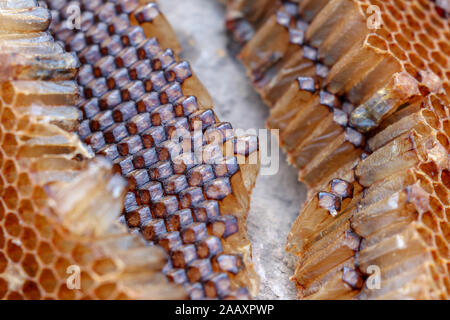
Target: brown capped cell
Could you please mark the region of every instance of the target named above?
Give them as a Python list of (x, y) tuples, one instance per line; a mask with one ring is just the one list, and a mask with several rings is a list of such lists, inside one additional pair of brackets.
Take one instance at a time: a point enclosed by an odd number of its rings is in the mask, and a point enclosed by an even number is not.
[(178, 117), (174, 119), (173, 119), (168, 122), (167, 123), (165, 127), (166, 133), (168, 138), (171, 139), (186, 137), (190, 138), (189, 126), (188, 121), (186, 117)]
[(106, 144), (102, 132), (97, 131), (99, 132), (95, 132), (88, 136), (85, 140), (86, 143), (91, 146), (94, 151), (96, 152), (103, 148)]
[(216, 273), (207, 278), (204, 284), (205, 295), (210, 298), (218, 298), (216, 297), (222, 298), (229, 294), (231, 288), (231, 284), (227, 274), (223, 273)]
[(99, 44), (103, 41), (109, 37), (108, 28), (107, 24), (102, 22), (100, 22), (95, 24), (90, 28), (86, 34), (86, 39), (88, 44)]
[(94, 97), (100, 97), (105, 94), (108, 90), (108, 87), (105, 78), (98, 78), (89, 82), (87, 86), (84, 87), (84, 94), (87, 99)]
[(208, 228), (211, 234), (212, 234), (217, 237), (222, 238), (226, 238), (238, 232), (238, 226), (236, 217), (232, 215), (226, 215), (218, 217), (216, 219), (208, 223)]
[(198, 258), (203, 259), (210, 258), (223, 252), (221, 241), (218, 237), (214, 236), (209, 236), (204, 240), (197, 243), (196, 244)]
[(336, 216), (339, 212), (341, 209), (341, 198), (338, 196), (334, 194), (326, 192), (319, 192), (318, 195), (319, 203), (319, 207), (329, 211), (329, 212), (332, 216)]
[(354, 189), (353, 184), (350, 183), (344, 180), (338, 179), (333, 179), (331, 182), (331, 192), (336, 195), (342, 198), (343, 199), (352, 198)]
[(98, 151), (98, 154), (104, 157), (110, 161), (112, 161), (111, 162), (120, 157), (119, 152), (118, 154), (117, 146), (115, 144), (111, 144), (107, 145)]
[(129, 74), (127, 69), (123, 68), (122, 68), (115, 71), (110, 75), (108, 76), (107, 81), (107, 85), (110, 90), (115, 89), (119, 89), (123, 87), (130, 82)]
[(136, 207), (135, 209), (125, 213), (125, 220), (128, 226), (131, 227), (139, 227), (144, 223), (147, 221), (152, 220), (152, 216), (150, 210), (148, 206), (139, 206), (141, 207)]
[[(143, 81), (147, 79), (150, 75), (153, 70), (152, 70), (150, 62), (147, 58), (146, 60), (140, 60), (133, 64), (129, 69), (129, 74), (131, 79), (134, 80), (139, 80)], [(149, 90), (146, 88), (146, 92), (147, 91), (151, 91), (151, 87)]]
[(143, 113), (147, 112), (149, 113), (153, 112), (156, 108), (160, 106), (159, 96), (158, 93), (154, 92), (150, 92), (145, 94), (137, 100), (137, 109), (139, 113)]
[(213, 272), (212, 269), (211, 263), (209, 259), (199, 259), (195, 261), (187, 268), (187, 277), (189, 280), (189, 282), (193, 283), (205, 280), (209, 275)]
[(193, 113), (199, 110), (199, 105), (198, 107), (197, 99), (193, 96), (189, 96), (187, 97), (183, 97), (178, 100), (174, 104), (175, 113), (177, 117), (188, 116)]
[(187, 79), (192, 76), (192, 71), (188, 62), (184, 61), (183, 61), (176, 64), (171, 65), (165, 72), (165, 74), (167, 81), (171, 82), (176, 81), (182, 83)]
[(79, 59), (82, 64), (88, 64), (95, 65), (102, 57), (100, 50), (100, 47), (97, 45), (93, 46), (89, 46), (82, 50), (78, 56)]
[(136, 62), (138, 61), (137, 53), (136, 48), (132, 47), (126, 47), (121, 51), (119, 52), (115, 58), (115, 63), (118, 68), (128, 68)]
[(172, 269), (167, 273), (167, 277), (168, 277), (170, 281), (179, 284), (183, 284), (189, 281), (188, 280), (186, 273), (187, 272), (183, 269)]
[(165, 70), (176, 62), (172, 49), (168, 49), (163, 52), (162, 51), (159, 55), (152, 59), (152, 68), (155, 70)]
[(168, 140), (163, 142), (157, 147), (156, 148), (158, 155), (159, 160), (163, 161), (167, 160), (171, 161), (181, 154), (182, 154), (183, 150), (181, 144), (172, 140)]
[(155, 202), (159, 200), (164, 196), (164, 192), (161, 183), (156, 181), (150, 181), (137, 188), (137, 193), (141, 203), (147, 205), (148, 205)]
[(212, 261), (212, 265), (214, 266), (214, 270), (220, 272), (229, 272), (236, 275), (243, 267), (243, 263), (240, 257), (236, 256), (237, 255), (221, 254), (223, 255), (216, 256)]
[(228, 178), (222, 177), (224, 178), (218, 178), (209, 182), (205, 184), (205, 192), (208, 199), (217, 200), (222, 200), (232, 193), (232, 190), (229, 178)]
[(160, 144), (167, 139), (166, 138), (164, 127), (160, 126), (156, 126), (148, 129), (142, 133), (141, 132), (141, 137), (145, 148), (151, 148)]
[(145, 240), (150, 241), (154, 241), (157, 237), (166, 233), (166, 228), (163, 219), (157, 219), (153, 220), (149, 220), (144, 222), (141, 226), (141, 232)]
[(137, 48), (138, 55), (140, 60), (147, 59), (152, 59), (154, 58), (162, 52), (162, 50), (156, 38), (151, 38), (140, 44)]
[[(215, 117), (215, 115), (212, 109), (208, 109), (206, 110), (200, 110), (190, 115), (189, 118), (190, 124), (192, 129), (198, 128), (202, 127), (201, 128), (203, 131), (216, 122)], [(197, 125), (198, 122), (198, 127)]]
[(128, 181), (130, 191), (131, 190), (136, 190), (136, 189), (141, 187), (147, 183), (150, 179), (147, 170), (143, 169), (137, 169), (139, 170), (134, 170), (129, 173), (126, 177)]
[[(164, 190), (167, 195), (174, 195), (179, 193), (189, 187), (185, 176), (183, 175), (173, 175), (167, 179), (163, 181)], [(184, 202), (180, 199), (181, 204)]]
[(124, 176), (131, 172), (134, 168), (133, 161), (133, 157), (131, 156), (125, 156), (127, 157), (122, 157), (118, 158), (113, 161), (113, 171), (120, 174)]
[(100, 50), (103, 55), (108, 55), (114, 57), (123, 49), (123, 45), (122, 43), (119, 35), (112, 35), (112, 36), (106, 39), (102, 42), (100, 46)]
[(173, 214), (177, 211), (179, 210), (179, 205), (178, 200), (176, 196), (167, 196), (155, 201), (152, 205), (152, 211), (157, 218), (163, 218), (169, 216)]
[(121, 36), (122, 43), (126, 46), (135, 46), (141, 43), (146, 40), (146, 37), (142, 28), (138, 26), (131, 26), (125, 30)]
[(113, 90), (107, 92), (98, 99), (98, 104), (101, 110), (105, 110), (112, 109), (116, 106), (120, 104), (122, 101), (121, 95), (119, 90)]
[(146, 91), (144, 85), (142, 81), (133, 81), (125, 85), (121, 90), (121, 96), (123, 101), (127, 101), (131, 100), (136, 101), (142, 96), (144, 95)]
[(149, 171), (151, 179), (154, 180), (162, 181), (168, 178), (173, 175), (173, 171), (172, 166), (170, 161), (160, 161), (155, 164), (149, 168)]
[(173, 160), (173, 170), (175, 174), (184, 174), (190, 169), (195, 166), (195, 159), (193, 153), (184, 151), (183, 149), (183, 153), (178, 156), (174, 159)]
[(137, 115), (137, 111), (135, 103), (133, 101), (129, 101), (120, 104), (113, 109), (113, 117), (116, 123), (117, 122), (125, 122)]
[(199, 165), (189, 170), (187, 173), (188, 182), (190, 186), (201, 186), (215, 178), (213, 168), (212, 166), (208, 164), (203, 164), (205, 165)]
[(92, 132), (98, 131), (102, 131), (114, 124), (114, 120), (112, 115), (112, 111), (108, 110), (108, 111), (101, 113), (98, 114), (92, 118), (89, 122), (89, 126)]
[(183, 245), (179, 246), (173, 250), (172, 251), (170, 255), (171, 257), (172, 265), (176, 268), (185, 268), (188, 266), (197, 258), (195, 246), (191, 244), (186, 244), (188, 245)]
[(206, 200), (195, 205), (192, 210), (193, 210), (195, 218), (196, 221), (203, 222), (208, 222), (215, 219), (219, 216), (220, 216), (220, 211), (218, 202), (213, 200)]
[[(128, 16), (125, 14), (119, 14), (121, 15), (116, 15), (110, 22), (109, 20), (108, 29), (109, 33), (113, 35), (116, 34), (116, 35), (120, 35), (124, 33), (130, 26), (130, 22)], [(124, 46), (128, 46), (125, 43)]]
[(148, 168), (157, 162), (158, 162), (158, 157), (155, 148), (146, 148), (133, 155), (133, 163), (135, 168), (140, 169)]
[(154, 110), (151, 114), (151, 118), (153, 126), (159, 126), (166, 123), (170, 120), (174, 118), (175, 118), (173, 107), (171, 104), (164, 104), (154, 109)]
[(170, 231), (176, 231), (188, 226), (193, 223), (193, 219), (191, 210), (189, 209), (182, 209), (167, 217), (166, 218), (167, 230)]
[(114, 58), (111, 56), (106, 56), (98, 60), (94, 65), (93, 72), (96, 77), (106, 77), (114, 71), (116, 70), (116, 67), (114, 62)]
[(152, 126), (150, 117), (149, 113), (142, 113), (134, 116), (127, 122), (126, 127), (129, 133), (133, 135), (142, 133), (143, 132)]
[(190, 187), (185, 189), (179, 193), (180, 204), (182, 208), (189, 208), (197, 205), (205, 200), (202, 188), (198, 187)]
[(176, 83), (168, 84), (162, 88), (159, 94), (159, 98), (162, 104), (166, 104), (170, 103), (171, 104), (176, 103), (176, 101), (182, 97), (183, 97), (183, 93), (181, 87), (179, 83), (175, 82)]
[(207, 143), (210, 144), (222, 144), (230, 139), (234, 137), (234, 133), (231, 124), (227, 122), (219, 122), (221, 123), (216, 123), (210, 126), (205, 132), (205, 138)]
[(214, 170), (215, 176), (219, 178), (222, 177), (228, 177), (228, 178), (232, 176), (238, 171), (239, 171), (239, 165), (236, 157), (226, 157), (214, 164)]
[(206, 224), (201, 222), (195, 222), (183, 228), (181, 235), (183, 243), (188, 244), (188, 243), (192, 244), (205, 239), (208, 235)]
[(100, 108), (98, 103), (98, 99), (96, 98), (92, 99), (90, 99), (83, 102), (79, 107), (83, 114), (83, 117), (89, 119), (93, 117), (100, 112)]
[(141, 140), (140, 136), (134, 135), (136, 136), (130, 136), (122, 140), (118, 145), (118, 149), (119, 153), (121, 156), (132, 155), (138, 152), (143, 149), (142, 141)]
[(172, 252), (172, 250), (182, 245), (182, 243), (180, 235), (178, 231), (172, 231), (174, 232), (169, 232), (159, 235), (158, 240), (157, 238), (157, 243), (168, 253)]

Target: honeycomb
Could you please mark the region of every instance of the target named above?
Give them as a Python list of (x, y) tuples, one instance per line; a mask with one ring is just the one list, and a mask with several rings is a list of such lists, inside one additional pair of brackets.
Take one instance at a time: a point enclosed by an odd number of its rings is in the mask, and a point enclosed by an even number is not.
[(125, 193), (125, 181), (112, 173), (112, 166), (104, 160), (88, 160), (92, 156), (73, 131), (77, 127), (79, 114), (74, 105), (77, 99), (77, 87), (73, 80), (78, 63), (75, 57), (64, 50), (46, 31), (50, 21), (50, 11), (36, 5), (35, 1), (2, 1), (0, 3), (0, 46), (1, 50), (0, 95), (0, 195), (0, 299), (178, 299), (187, 297), (183, 289), (168, 282), (162, 271), (167, 260), (163, 251), (146, 245), (138, 236), (128, 234), (123, 226), (117, 223)]
[[(155, 3), (144, 1), (62, 1), (46, 1), (53, 18), (51, 29), (56, 39), (64, 44), (67, 50), (76, 54), (81, 63), (77, 79), (82, 94), (77, 106), (83, 115), (77, 133), (96, 155), (103, 156), (113, 163), (114, 171), (122, 175), (128, 183), (122, 219), (131, 233), (140, 233), (147, 243), (162, 247), (170, 258), (163, 271), (173, 283), (183, 285), (192, 299), (213, 298), (248, 298), (250, 294), (255, 295), (258, 288), (258, 279), (251, 262), (251, 248), (246, 232), (246, 219), (249, 207), (249, 198), (259, 166), (257, 136), (236, 137), (230, 124), (219, 121), (213, 110), (212, 99), (191, 69), (189, 63), (178, 58), (179, 46), (171, 28)], [(81, 12), (80, 30), (67, 25), (69, 7), (77, 4)]]
[[(227, 1), (227, 26), (241, 47), (239, 55), (255, 88), (271, 109), (267, 127), (280, 130), (280, 144), (287, 153), (288, 161), (299, 170), (299, 179), (309, 186), (308, 198), (288, 238), (287, 249), (299, 257), (297, 269), (292, 279), (299, 290), (299, 298), (314, 299), (445, 299), (449, 296), (448, 241), (448, 152), (449, 148), (448, 113), (450, 89), (449, 52), (450, 27), (447, 2), (422, 0), (403, 1), (313, 0), (272, 2), (273, 7), (265, 7), (268, 14), (261, 14), (255, 7), (264, 8), (266, 1), (232, 1)], [(376, 269), (382, 282), (378, 288), (371, 273)], [(246, 37), (240, 37), (245, 25), (249, 31)]]

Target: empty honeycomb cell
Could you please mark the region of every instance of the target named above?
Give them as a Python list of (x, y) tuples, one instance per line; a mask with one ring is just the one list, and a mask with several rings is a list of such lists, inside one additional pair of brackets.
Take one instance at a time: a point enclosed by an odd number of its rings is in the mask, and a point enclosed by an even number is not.
[(103, 259), (101, 260), (97, 260), (92, 267), (92, 268), (97, 274), (101, 276), (106, 274), (109, 273), (115, 272), (117, 269), (117, 268), (114, 262), (110, 259)]
[(21, 240), (26, 249), (30, 250), (34, 250), (37, 248), (38, 240), (37, 236), (35, 232), (32, 228), (28, 227), (24, 227), (23, 230), (21, 237)]
[(409, 59), (414, 66), (419, 69), (423, 69), (425, 68), (425, 64), (421, 58), (414, 53), (411, 53), (408, 55)]
[(21, 247), (19, 242), (16, 242), (12, 240), (8, 240), (7, 244), (6, 251), (8, 257), (12, 262), (17, 263), (22, 259), (23, 255), (23, 250)]
[(441, 180), (444, 185), (450, 190), (450, 171), (447, 169), (443, 169), (441, 173)]
[(26, 254), (21, 264), (23, 269), (28, 275), (29, 276), (34, 278), (37, 274), (39, 270), (39, 264), (34, 255), (27, 253), (29, 254)]
[(448, 67), (447, 63), (447, 59), (443, 56), (441, 52), (435, 51), (436, 52), (432, 52), (431, 55), (434, 60), (435, 61), (440, 64), (442, 68), (446, 68)]
[(98, 287), (94, 290), (94, 294), (95, 294), (97, 298), (104, 300), (111, 299), (116, 289), (116, 284), (112, 283), (107, 283)]
[(424, 59), (427, 60), (429, 59), (428, 55), (428, 51), (422, 45), (418, 43), (415, 43), (414, 46), (415, 51)]
[(53, 249), (49, 243), (45, 242), (40, 242), (37, 249), (37, 255), (40, 260), (43, 264), (52, 264), (56, 257), (56, 255)]
[(418, 35), (419, 43), (420, 43), (424, 45), (427, 49), (434, 49), (436, 46), (434, 42), (428, 37), (429, 36), (423, 33), (421, 33)]
[(396, 33), (394, 36), (396, 42), (403, 50), (408, 51), (411, 49), (411, 42), (410, 44), (411, 39), (406, 39), (404, 35), (404, 33)]
[(430, 207), (433, 209), (433, 213), (439, 218), (442, 219), (444, 216), (444, 209), (442, 205), (439, 201), (439, 200), (434, 197), (435, 196), (430, 195), (429, 200)]
[(4, 222), (4, 226), (7, 233), (12, 236), (17, 238), (20, 234), (22, 230), (18, 217), (16, 215), (12, 213), (8, 213), (5, 218)]
[(19, 192), (21, 197), (26, 197), (30, 195), (31, 195), (32, 192), (31, 181), (28, 174), (23, 172), (21, 173), (20, 173), (18, 178), (17, 185)]
[(57, 286), (58, 282), (56, 277), (52, 270), (48, 269), (43, 269), (40, 274), (39, 277), (38, 282), (45, 292), (50, 293), (54, 292)]
[(5, 188), (3, 195), (5, 202), (7, 208), (11, 210), (17, 209), (19, 197), (15, 188), (11, 186), (9, 186)]
[(440, 228), (443, 236), (446, 241), (449, 242), (450, 240), (450, 223), (445, 221), (442, 221), (440, 224)]
[(54, 264), (54, 268), (57, 274), (60, 278), (62, 278), (67, 274), (66, 272), (71, 264), (69, 260), (66, 258), (62, 257), (58, 257)]
[(87, 291), (91, 290), (95, 284), (95, 282), (88, 272), (84, 271), (82, 271), (80, 275), (80, 286), (86, 290)]
[(17, 151), (18, 143), (16, 138), (13, 134), (9, 133), (6, 133), (3, 138), (2, 146), (2, 149), (6, 155), (11, 157), (15, 155)]
[(429, 161), (431, 162), (423, 163), (420, 167), (420, 169), (424, 172), (431, 178), (434, 180), (438, 180), (439, 178), (439, 169), (436, 164), (435, 162)]
[(18, 211), (21, 218), (26, 223), (33, 223), (34, 221), (34, 209), (32, 201), (29, 199), (22, 199), (19, 204), (19, 206)]
[(27, 280), (22, 287), (22, 291), (24, 294), (25, 298), (29, 299), (30, 300), (38, 300), (41, 298), (41, 294), (40, 290), (38, 286), (39, 285), (32, 281)]
[(449, 138), (445, 135), (443, 133), (439, 132), (436, 137), (440, 144), (447, 149), (449, 149), (450, 147), (450, 143)]
[[(443, 54), (447, 56), (450, 56), (450, 44), (446, 42), (441, 41), (437, 43), (439, 44), (438, 45)], [(449, 78), (448, 76), (447, 78)]]
[(445, 259), (449, 259), (450, 257), (450, 249), (447, 241), (444, 239), (439, 235), (437, 235), (435, 239), (438, 251), (441, 257)]
[(1, 117), (1, 123), (5, 130), (12, 130), (15, 126), (17, 121), (15, 115), (10, 108), (6, 107), (4, 107), (3, 110)]
[(443, 205), (449, 205), (449, 201), (450, 197), (449, 193), (445, 187), (441, 184), (439, 183), (435, 183), (434, 185), (434, 189), (436, 194), (440, 200)]
[(36, 215), (34, 218), (34, 224), (37, 230), (42, 238), (46, 238), (48, 239), (52, 237), (53, 233), (53, 229), (50, 222), (49, 222), (47, 218), (41, 215)]
[(440, 35), (438, 31), (432, 26), (427, 22), (424, 22), (423, 25), (425, 29), (430, 36), (435, 39), (439, 39), (440, 37)]

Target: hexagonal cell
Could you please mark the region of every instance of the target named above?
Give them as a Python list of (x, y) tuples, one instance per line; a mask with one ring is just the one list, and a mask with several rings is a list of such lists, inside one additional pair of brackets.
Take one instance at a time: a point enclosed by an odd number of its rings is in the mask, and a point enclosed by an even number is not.
[(21, 218), (24, 223), (30, 223), (30, 224), (34, 222), (35, 213), (33, 205), (31, 200), (27, 199), (22, 199), (19, 204), (19, 206), (18, 211)]
[(8, 131), (13, 130), (17, 122), (16, 116), (15, 115), (13, 111), (8, 107), (4, 107), (3, 110), (0, 121), (4, 128)]
[(5, 178), (6, 182), (10, 184), (14, 184), (17, 178), (18, 174), (16, 166), (14, 161), (13, 161), (9, 159), (5, 161), (2, 170), (3, 175)]
[(9, 156), (13, 157), (16, 153), (18, 149), (18, 142), (16, 138), (13, 134), (9, 133), (6, 133), (4, 136), (2, 145), (1, 147), (7, 156)]
[(10, 186), (6, 188), (3, 195), (3, 198), (7, 207), (8, 208), (12, 210), (16, 209), (18, 204), (18, 196), (17, 192), (15, 188), (11, 186)]
[(52, 270), (48, 269), (43, 269), (39, 277), (39, 283), (42, 287), (47, 293), (51, 293), (56, 289), (57, 283), (58, 282), (55, 275)]
[(439, 255), (445, 259), (450, 259), (450, 249), (448, 243), (440, 235), (436, 235), (435, 240), (435, 241)]
[(38, 263), (34, 254), (27, 253), (21, 264), (24, 271), (31, 277), (35, 277), (39, 269), (39, 263)]
[(54, 253), (53, 249), (49, 243), (45, 242), (40, 242), (37, 250), (37, 254), (39, 259), (45, 264), (50, 264), (54, 261), (55, 257), (55, 253)]
[(423, 241), (430, 247), (434, 246), (434, 240), (433, 233), (428, 229), (424, 227), (418, 227), (417, 230)]
[(102, 300), (109, 299), (114, 295), (116, 288), (116, 284), (112, 283), (106, 283), (102, 285), (101, 285), (97, 288), (94, 290), (94, 294), (95, 294), (97, 298), (102, 299)]
[(36, 215), (34, 224), (41, 237), (45, 238), (49, 238), (52, 237), (53, 233), (53, 227), (46, 217), (45, 217), (41, 215)]
[(5, 229), (8, 234), (14, 237), (18, 237), (20, 235), (22, 228), (19, 221), (18, 217), (14, 214), (10, 212), (6, 215), (5, 219), (4, 224)]
[(441, 219), (443, 219), (444, 213), (444, 209), (442, 205), (438, 199), (431, 195), (429, 197), (429, 203), (434, 215), (435, 215)]
[(31, 281), (26, 281), (23, 286), (22, 289), (22, 291), (25, 297), (26, 298), (30, 300), (39, 300), (41, 297), (41, 293), (38, 286), (35, 282)]
[(7, 255), (13, 262), (17, 263), (21, 260), (23, 253), (23, 251), (20, 245), (16, 242), (12, 240), (9, 240), (7, 243), (7, 247), (6, 251)]
[(23, 228), (23, 232), (21, 238), (21, 242), (23, 243), (24, 247), (28, 249), (29, 250), (33, 250), (36, 248), (38, 241), (37, 235), (33, 229), (28, 227)]
[(435, 61), (443, 68), (447, 68), (447, 61), (446, 57), (442, 55), (442, 53), (438, 51), (435, 51), (431, 53), (431, 55), (434, 61)]
[(19, 176), (17, 185), (20, 195), (23, 196), (29, 196), (32, 192), (32, 184), (28, 174), (24, 172), (23, 172), (19, 174)]
[(443, 205), (449, 205), (450, 203), (450, 196), (448, 191), (443, 185), (439, 183), (435, 183), (434, 185), (434, 189), (436, 194), (440, 200)]
[(89, 291), (95, 283), (91, 276), (90, 276), (88, 272), (82, 271), (80, 276), (80, 280), (81, 288), (85, 291)]
[(39, 208), (42, 208), (46, 206), (48, 197), (47, 194), (43, 188), (44, 187), (39, 186), (35, 186), (33, 189), (32, 196), (33, 201), (35, 205)]
[(59, 257), (56, 261), (54, 265), (56, 271), (58, 275), (58, 276), (62, 278), (67, 276), (67, 271), (71, 264), (72, 263), (65, 258), (61, 257)]
[(437, 181), (439, 177), (439, 170), (435, 162), (430, 161), (430, 162), (425, 163), (420, 165), (420, 169), (432, 179), (435, 181)]
[(98, 275), (103, 275), (117, 271), (117, 267), (112, 259), (106, 258), (104, 259), (98, 260), (93, 263), (92, 268)]

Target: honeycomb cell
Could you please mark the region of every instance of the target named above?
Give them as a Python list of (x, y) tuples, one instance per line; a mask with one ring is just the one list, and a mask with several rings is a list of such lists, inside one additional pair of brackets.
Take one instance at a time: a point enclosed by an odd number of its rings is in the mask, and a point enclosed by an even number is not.
[(23, 250), (18, 242), (12, 241), (14, 240), (9, 240), (7, 243), (7, 245), (6, 252), (9, 259), (14, 262), (17, 263), (20, 261), (23, 255)]
[(23, 292), (26, 299), (33, 300), (38, 300), (41, 298), (41, 294), (40, 290), (38, 286), (39, 285), (32, 281), (26, 281), (23, 286), (22, 288), (22, 292)]
[(19, 175), (17, 183), (18, 190), (21, 197), (26, 197), (30, 196), (32, 192), (32, 188), (31, 186), (32, 184), (28, 174), (23, 172), (19, 174)]
[(54, 251), (50, 244), (46, 242), (40, 242), (37, 249), (37, 255), (43, 264), (50, 264), (54, 261), (56, 256)]
[(52, 293), (56, 289), (58, 282), (56, 277), (52, 270), (48, 269), (43, 269), (40, 274), (38, 281), (43, 290), (48, 293)]
[(39, 270), (39, 264), (36, 260), (35, 255), (29, 254), (30, 253), (26, 254), (22, 262), (22, 266), (23, 270), (27, 273), (28, 276), (34, 278), (37, 274)]
[(4, 225), (6, 232), (10, 235), (14, 237), (18, 237), (20, 234), (22, 230), (19, 219), (16, 215), (12, 213), (8, 213), (5, 218)]
[(26, 249), (31, 250), (35, 250), (37, 246), (38, 242), (38, 240), (37, 236), (35, 232), (32, 228), (26, 227), (25, 227), (21, 236), (21, 240)]
[(2, 170), (7, 183), (12, 184), (14, 184), (17, 178), (18, 174), (15, 162), (9, 159), (4, 162), (4, 164)]

